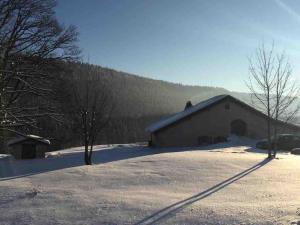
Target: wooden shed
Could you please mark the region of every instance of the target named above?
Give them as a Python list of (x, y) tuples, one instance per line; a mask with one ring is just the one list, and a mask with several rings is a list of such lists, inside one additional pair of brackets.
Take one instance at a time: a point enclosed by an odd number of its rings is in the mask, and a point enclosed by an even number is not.
[(8, 145), (8, 153), (9, 153), (15, 157), (15, 159), (27, 159), (40, 158), (44, 158), (45, 156), (45, 152), (49, 151), (48, 150), (48, 146), (50, 145), (50, 141), (47, 139), (34, 135), (19, 135), (19, 136), (15, 138), (10, 140), (7, 145)]

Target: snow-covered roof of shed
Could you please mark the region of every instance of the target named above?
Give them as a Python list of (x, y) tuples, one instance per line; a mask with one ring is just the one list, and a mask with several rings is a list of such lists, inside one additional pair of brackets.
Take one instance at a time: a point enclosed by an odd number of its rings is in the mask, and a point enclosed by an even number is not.
[(10, 140), (7, 144), (8, 146), (12, 145), (17, 144), (26, 140), (30, 139), (47, 145), (50, 145), (50, 141), (49, 140), (42, 137), (35, 135), (31, 135), (31, 134), (29, 135), (21, 135), (15, 138)]
[(166, 118), (162, 119), (146, 128), (146, 131), (153, 133), (163, 128), (180, 120), (192, 114), (209, 106), (224, 99), (225, 98), (230, 95), (219, 95), (203, 101), (182, 111), (172, 115)]

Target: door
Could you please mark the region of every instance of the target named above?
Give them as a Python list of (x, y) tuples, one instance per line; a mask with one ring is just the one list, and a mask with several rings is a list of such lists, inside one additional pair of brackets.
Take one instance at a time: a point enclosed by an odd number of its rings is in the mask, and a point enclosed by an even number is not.
[(36, 145), (34, 144), (23, 144), (22, 147), (22, 159), (31, 159), (36, 158)]
[(294, 140), (292, 148), (300, 148), (300, 137), (298, 136), (294, 136)]
[(239, 136), (246, 136), (247, 132), (247, 125), (243, 120), (239, 119), (232, 121), (231, 124), (231, 133)]

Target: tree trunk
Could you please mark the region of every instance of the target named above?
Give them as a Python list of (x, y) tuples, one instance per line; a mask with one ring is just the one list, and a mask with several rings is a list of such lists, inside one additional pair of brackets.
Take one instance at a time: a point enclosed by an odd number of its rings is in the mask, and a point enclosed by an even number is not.
[(88, 158), (89, 164), (90, 165), (92, 165), (92, 157), (93, 149), (93, 145), (91, 144)]
[[(276, 158), (277, 151), (278, 147), (278, 143), (277, 132), (278, 134), (277, 128), (277, 124), (276, 124), (275, 123), (274, 135), (274, 139), (275, 141), (273, 151), (273, 158)], [(277, 123), (277, 120), (276, 122)]]
[(86, 165), (89, 165), (89, 151), (88, 146), (89, 148), (88, 144), (85, 144), (85, 151), (84, 160)]
[(93, 148), (91, 143), (91, 146), (89, 150), (89, 142), (90, 141), (86, 140), (85, 145), (85, 154), (84, 158), (86, 166), (87, 165), (92, 165), (92, 159), (91, 161), (92, 157), (92, 152)]
[(268, 117), (267, 129), (268, 135), (268, 157), (269, 159), (272, 158), (271, 142), (271, 120), (269, 116)]

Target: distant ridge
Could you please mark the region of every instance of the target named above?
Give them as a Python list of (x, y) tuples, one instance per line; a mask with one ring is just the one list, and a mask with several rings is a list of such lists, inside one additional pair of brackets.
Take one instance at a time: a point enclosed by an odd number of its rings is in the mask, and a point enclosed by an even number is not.
[[(230, 95), (251, 105), (251, 99), (249, 93), (244, 93), (232, 92), (223, 88), (219, 87), (197, 86), (178, 84), (170, 82), (148, 78), (94, 65), (78, 63), (65, 63), (66, 70), (62, 75), (66, 80), (70, 79), (70, 75), (89, 74), (96, 77), (96, 82), (104, 82), (110, 89), (110, 100), (115, 106), (111, 116), (111, 120), (108, 125), (103, 130), (101, 135), (97, 141), (98, 144), (113, 143), (130, 143), (144, 141), (148, 141), (149, 137), (145, 130), (149, 125), (161, 119), (169, 116), (184, 109), (188, 100), (194, 105), (202, 101), (218, 95)], [(63, 147), (79, 145), (78, 141), (73, 130), (68, 130), (68, 128), (60, 128), (45, 121), (45, 126), (47, 126), (48, 133), (44, 132), (39, 133), (40, 136), (47, 137), (51, 137), (58, 143), (63, 143)], [(66, 91), (71, 92), (68, 82), (63, 81), (56, 86), (64, 97)], [(62, 101), (60, 104), (62, 111), (68, 111), (67, 106), (68, 98), (61, 97)], [(60, 132), (55, 132), (58, 128)]]
[(117, 105), (115, 114), (132, 117), (141, 116), (164, 115), (176, 112), (182, 109), (187, 101), (189, 100), (195, 103), (213, 96), (223, 94), (230, 94), (231, 92), (223, 88), (218, 87), (200, 86), (186, 85), (148, 78), (124, 72), (89, 64), (76, 64), (70, 66), (79, 73), (84, 73), (88, 72), (93, 74), (96, 76), (102, 76), (106, 82), (107, 81), (114, 91), (114, 95)]

